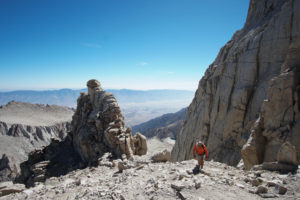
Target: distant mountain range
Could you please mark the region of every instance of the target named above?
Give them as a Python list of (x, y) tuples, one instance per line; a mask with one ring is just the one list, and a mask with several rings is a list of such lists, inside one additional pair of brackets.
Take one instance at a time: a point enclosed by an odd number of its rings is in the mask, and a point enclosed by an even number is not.
[[(105, 91), (113, 93), (119, 104), (125, 117), (125, 121), (128, 126), (131, 126), (142, 123), (153, 118), (160, 116), (166, 113), (171, 113), (189, 105), (194, 95), (194, 91), (178, 90), (146, 90), (148, 91), (123, 89), (119, 90), (109, 89)], [(4, 105), (13, 100), (16, 101), (44, 104), (66, 106), (75, 108), (77, 104), (77, 99), (81, 92), (87, 92), (87, 89), (80, 89), (76, 90), (68, 89), (61, 89), (59, 90), (47, 90), (41, 91), (23, 90), (7, 92), (0, 92), (0, 105)]]
[(167, 137), (176, 138), (176, 136), (179, 132), (183, 125), (186, 116), (187, 108), (184, 108), (179, 111), (175, 113), (171, 113), (165, 114), (156, 118), (155, 118), (143, 123), (132, 127), (132, 131), (134, 135), (136, 132), (140, 132), (148, 138), (150, 138), (156, 136), (161, 139)]

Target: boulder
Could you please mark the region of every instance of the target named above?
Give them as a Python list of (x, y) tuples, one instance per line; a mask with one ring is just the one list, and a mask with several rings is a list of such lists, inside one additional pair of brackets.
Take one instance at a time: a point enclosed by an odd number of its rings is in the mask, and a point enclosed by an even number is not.
[(268, 188), (265, 188), (267, 187), (260, 185), (262, 186), (258, 186), (255, 193), (258, 194), (267, 193), (268, 192)]
[(134, 164), (128, 161), (120, 161), (120, 163), (119, 161), (117, 165), (119, 172), (123, 172), (123, 170), (129, 169), (134, 167)]
[(287, 188), (281, 185), (278, 185), (278, 183), (275, 187), (274, 192), (275, 190), (275, 193), (282, 195), (283, 195), (287, 192)]
[(133, 137), (132, 140), (133, 144), (132, 146), (134, 149), (134, 154), (137, 155), (145, 155), (147, 152), (147, 146), (146, 137), (140, 133), (136, 133)]
[(284, 163), (294, 165), (298, 165), (297, 160), (297, 154), (295, 146), (288, 142), (286, 142), (282, 144), (278, 152), (277, 157), (277, 161), (280, 163)]
[(277, 171), (283, 173), (287, 173), (291, 172), (293, 173), (297, 171), (298, 167), (298, 165), (292, 165), (284, 163), (272, 162), (265, 162), (261, 165), (262, 169), (272, 171)]
[(166, 150), (163, 151), (158, 153), (157, 153), (151, 157), (151, 160), (154, 162), (166, 162), (170, 160), (171, 155), (170, 151)]

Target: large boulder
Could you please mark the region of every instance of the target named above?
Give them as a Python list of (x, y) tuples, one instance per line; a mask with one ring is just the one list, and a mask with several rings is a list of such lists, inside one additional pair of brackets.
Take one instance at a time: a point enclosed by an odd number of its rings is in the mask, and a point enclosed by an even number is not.
[(165, 162), (170, 161), (171, 155), (170, 151), (166, 150), (165, 150), (161, 152), (159, 152), (157, 153), (152, 156), (151, 159), (153, 162)]
[(134, 154), (137, 155), (145, 155), (147, 152), (147, 141), (145, 136), (140, 133), (136, 133), (133, 137), (132, 139), (132, 143), (134, 144), (130, 145), (133, 147)]

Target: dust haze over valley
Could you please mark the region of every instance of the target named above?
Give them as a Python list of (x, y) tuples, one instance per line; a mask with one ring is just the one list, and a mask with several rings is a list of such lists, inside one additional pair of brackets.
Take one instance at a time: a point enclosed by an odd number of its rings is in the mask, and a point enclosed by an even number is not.
[[(118, 101), (119, 104), (125, 117), (125, 121), (127, 125), (132, 126), (142, 123), (149, 120), (167, 113), (173, 113), (189, 105), (194, 95), (194, 91), (184, 90), (133, 90), (123, 89), (121, 90), (111, 89), (106, 91), (113, 93)], [(0, 105), (4, 105), (13, 100), (16, 101), (26, 102), (36, 104), (44, 104), (64, 106), (76, 108), (77, 99), (81, 92), (87, 92), (86, 89), (77, 90), (65, 89), (59, 90), (35, 91), (22, 91), (0, 92)]]

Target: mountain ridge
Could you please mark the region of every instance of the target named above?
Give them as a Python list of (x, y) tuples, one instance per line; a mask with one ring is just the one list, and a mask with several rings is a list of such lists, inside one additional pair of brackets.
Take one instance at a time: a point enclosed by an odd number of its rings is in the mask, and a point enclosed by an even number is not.
[(184, 108), (174, 113), (168, 113), (138, 125), (132, 127), (132, 131), (133, 133), (140, 132), (145, 136), (148, 138), (154, 137), (156, 136), (161, 139), (168, 137), (175, 138), (177, 134), (180, 130), (182, 126), (185, 119), (186, 115), (187, 108)]

